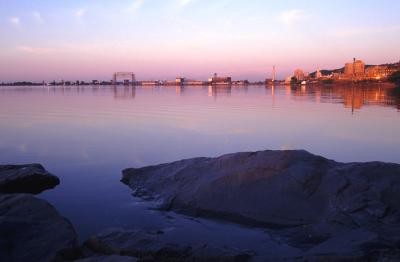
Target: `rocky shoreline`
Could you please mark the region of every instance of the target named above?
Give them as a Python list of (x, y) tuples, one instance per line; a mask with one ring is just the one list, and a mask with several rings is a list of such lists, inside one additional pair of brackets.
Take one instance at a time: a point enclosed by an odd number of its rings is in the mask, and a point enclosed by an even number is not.
[(45, 201), (35, 197), (31, 194), (37, 194), (47, 189), (53, 188), (59, 184), (59, 179), (55, 176), (49, 173), (40, 164), (33, 164), (29, 165), (14, 165), (0, 166), (0, 261), (55, 261), (64, 251), (78, 247), (78, 237), (71, 223), (60, 215), (54, 207)]
[(197, 158), (149, 167), (124, 169), (122, 182), (131, 187), (134, 195), (158, 203), (159, 210), (168, 210), (193, 217), (202, 217), (240, 224), (265, 232), (268, 239), (264, 249), (251, 250), (238, 246), (217, 244), (204, 238), (189, 242), (177, 236), (177, 230), (173, 228), (161, 228), (157, 230), (109, 228), (79, 244), (78, 236), (70, 222), (61, 216), (52, 205), (32, 195), (55, 187), (60, 183), (59, 179), (37, 164), (0, 166), (0, 261), (306, 261), (399, 261), (400, 254), (400, 165), (380, 162), (358, 163), (340, 163), (302, 151), (263, 151), (230, 154), (215, 158)]

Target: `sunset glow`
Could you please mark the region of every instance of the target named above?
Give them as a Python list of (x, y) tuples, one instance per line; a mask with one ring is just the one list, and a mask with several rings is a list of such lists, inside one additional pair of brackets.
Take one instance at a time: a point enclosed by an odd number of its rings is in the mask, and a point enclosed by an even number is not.
[(301, 68), (310, 73), (318, 68), (338, 68), (354, 57), (360, 57), (368, 64), (380, 64), (400, 60), (400, 23), (398, 17), (399, 1), (334, 1), (328, 5), (322, 1), (267, 1), (261, 0), (245, 1), (223, 0), (218, 1), (204, 0), (150, 0), (104, 1), (75, 0), (59, 2), (46, 0), (0, 1), (0, 29), (3, 36), (0, 45), (0, 81), (44, 80), (77, 79), (89, 80), (93, 79), (110, 80), (113, 72), (123, 70), (134, 71), (139, 79), (173, 79), (179, 75), (199, 79), (206, 79), (214, 72), (231, 75), (235, 79), (263, 80), (271, 76), (272, 66), (276, 65), (278, 77), (282, 79), (293, 72), (294, 68)]

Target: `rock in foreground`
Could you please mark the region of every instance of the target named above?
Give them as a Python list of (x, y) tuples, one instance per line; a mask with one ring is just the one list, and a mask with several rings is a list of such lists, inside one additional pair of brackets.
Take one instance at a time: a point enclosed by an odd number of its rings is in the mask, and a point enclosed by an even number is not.
[(108, 256), (101, 255), (99, 256), (94, 256), (92, 257), (75, 260), (73, 261), (76, 262), (136, 262), (138, 261), (136, 258), (127, 256), (112, 255)]
[(16, 261), (20, 262), (29, 261), (54, 261), (58, 252), (67, 249), (76, 248), (78, 245), (77, 236), (71, 224), (65, 218), (61, 217), (55, 209), (45, 201), (26, 194), (0, 195), (0, 261)]
[(0, 193), (27, 193), (36, 194), (40, 193), (45, 190), (53, 188), (60, 183), (59, 179), (55, 176), (46, 171), (40, 164), (31, 164), (27, 165), (4, 165), (0, 166)]
[(109, 229), (91, 238), (85, 242), (85, 247), (93, 252), (104, 255), (119, 255), (130, 256), (139, 259), (139, 261), (249, 261), (251, 257), (247, 252), (226, 247), (216, 247), (206, 243), (200, 244), (183, 244), (178, 240), (174, 239), (167, 235), (162, 231), (150, 232), (152, 231), (138, 230)]
[(197, 158), (149, 167), (127, 169), (123, 171), (123, 181), (133, 189), (135, 195), (160, 201), (163, 208), (197, 216), (209, 216), (246, 224), (279, 230), (290, 244), (306, 251), (307, 256), (341, 255), (345, 257), (362, 257), (367, 250), (398, 250), (400, 241), (400, 165), (377, 162), (361, 163), (340, 163), (313, 155), (305, 151), (263, 151), (259, 152), (228, 154), (217, 158)]

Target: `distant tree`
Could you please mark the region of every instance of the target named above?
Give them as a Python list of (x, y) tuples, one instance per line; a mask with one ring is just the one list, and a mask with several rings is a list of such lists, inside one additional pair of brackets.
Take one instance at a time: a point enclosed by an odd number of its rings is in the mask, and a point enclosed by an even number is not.
[(294, 84), (298, 84), (298, 80), (294, 75), (291, 79), (291, 82), (289, 83)]
[(399, 83), (400, 85), (400, 71), (395, 71), (397, 72), (392, 73), (388, 78), (389, 81), (395, 83)]

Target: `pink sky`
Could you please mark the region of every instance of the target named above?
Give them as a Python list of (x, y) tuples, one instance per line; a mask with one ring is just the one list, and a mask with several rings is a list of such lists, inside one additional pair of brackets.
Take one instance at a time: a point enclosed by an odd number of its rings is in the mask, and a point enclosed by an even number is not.
[(310, 73), (318, 68), (326, 69), (339, 68), (354, 57), (364, 60), (368, 65), (399, 61), (400, 57), (400, 27), (395, 6), (400, 7), (400, 3), (387, 1), (387, 5), (367, 0), (361, 8), (358, 4), (339, 1), (328, 5), (317, 1), (263, 1), (255, 0), (250, 3), (240, 3), (230, 0), (212, 1), (184, 0), (172, 0), (158, 1), (140, 0), (94, 3), (90, 1), (70, 1), (61, 5), (48, 2), (23, 0), (17, 2), (0, 3), (0, 29), (6, 37), (0, 44), (0, 81), (45, 80), (109, 80), (114, 71), (134, 71), (139, 79), (172, 79), (178, 76), (200, 79), (206, 79), (215, 72), (238, 79), (261, 80), (271, 76), (272, 66), (276, 65), (280, 79), (288, 76), (298, 67)]

